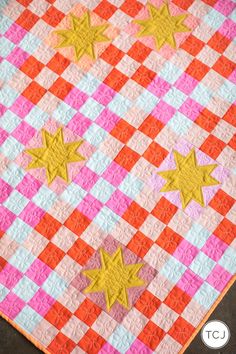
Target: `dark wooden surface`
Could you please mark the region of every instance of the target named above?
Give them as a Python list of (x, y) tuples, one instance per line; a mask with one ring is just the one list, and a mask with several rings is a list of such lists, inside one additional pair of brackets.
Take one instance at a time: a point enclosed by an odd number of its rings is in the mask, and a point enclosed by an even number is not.
[[(206, 347), (202, 342), (200, 337), (200, 333), (197, 335), (189, 347), (184, 353), (186, 354), (236, 354), (236, 283), (227, 294), (222, 301), (218, 306), (209, 319), (218, 319), (224, 321), (229, 327), (231, 331), (231, 338), (229, 342), (225, 348), (218, 350), (212, 350)], [(4, 320), (0, 318), (0, 354), (38, 354), (42, 352), (40, 351), (23, 336), (9, 324)]]

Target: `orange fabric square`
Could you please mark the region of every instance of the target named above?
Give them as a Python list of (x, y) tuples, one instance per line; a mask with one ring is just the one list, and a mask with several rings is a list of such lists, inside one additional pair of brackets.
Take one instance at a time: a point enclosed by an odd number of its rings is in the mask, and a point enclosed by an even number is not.
[(157, 204), (154, 209), (153, 208), (152, 214), (161, 221), (166, 224), (168, 224), (176, 212), (178, 208), (166, 199), (167, 198), (162, 197)]
[(201, 50), (204, 46), (205, 44), (201, 40), (194, 36), (195, 35), (190, 34), (190, 36), (185, 40), (181, 46), (182, 50), (183, 49), (193, 56), (196, 56)]
[(82, 239), (78, 239), (69, 250), (67, 253), (68, 253), (68, 255), (81, 265), (85, 265), (89, 259), (90, 259), (94, 252), (94, 249), (90, 246), (84, 241)]
[(172, 2), (176, 5), (185, 10), (186, 10), (191, 6), (194, 1), (195, 0), (173, 0)]
[(45, 248), (41, 253), (38, 258), (48, 265), (50, 267), (53, 269), (54, 269), (63, 258), (65, 255), (65, 253), (59, 248), (55, 245), (53, 243), (49, 242), (47, 246)]
[(157, 74), (144, 66), (142, 64), (137, 70), (132, 77), (132, 79), (142, 86), (146, 88), (152, 81), (156, 75)]
[(59, 229), (61, 227), (61, 223), (51, 216), (50, 214), (46, 213), (45, 213), (39, 224), (36, 225), (35, 230), (44, 236), (48, 239), (51, 240), (51, 239)]
[(234, 134), (232, 138), (230, 140), (228, 144), (232, 149), (236, 150), (236, 134)]
[(128, 147), (126, 146), (125, 145), (116, 157), (114, 161), (116, 162), (127, 170), (130, 171), (132, 168), (136, 163), (140, 157), (140, 155)]
[(150, 53), (151, 51), (152, 50), (139, 41), (136, 41), (132, 47), (129, 50), (127, 54), (135, 60), (141, 63), (145, 60)]
[(233, 106), (232, 104), (226, 113), (223, 117), (223, 119), (232, 125), (236, 127), (236, 106), (234, 103)]
[(185, 308), (190, 301), (191, 301), (191, 297), (186, 293), (182, 290), (176, 286), (174, 286), (174, 287), (169, 293), (164, 301), (164, 303), (168, 306), (173, 310), (178, 313), (182, 313)]
[(132, 17), (135, 17), (140, 11), (143, 7), (143, 6), (139, 1), (135, 0), (125, 0), (121, 6), (120, 9), (127, 14)]
[(227, 214), (232, 207), (234, 203), (234, 199), (226, 193), (223, 190), (219, 189), (213, 198), (210, 202), (209, 205), (213, 208), (219, 213), (224, 216)]
[(140, 228), (144, 221), (147, 217), (148, 216), (148, 212), (134, 201), (133, 201), (128, 208), (124, 214), (123, 214), (122, 218), (125, 220), (137, 229)]
[(120, 90), (124, 85), (127, 82), (128, 78), (128, 77), (115, 68), (113, 68), (113, 70), (109, 73), (107, 77), (105, 78), (104, 83), (105, 84), (109, 86), (113, 89), (119, 92)]
[(58, 353), (69, 354), (72, 352), (76, 345), (73, 341), (63, 334), (64, 333), (59, 332), (47, 348), (50, 353)]
[(87, 298), (86, 298), (76, 311), (75, 314), (81, 321), (85, 322), (88, 326), (92, 326), (92, 325), (101, 313), (101, 309), (89, 299)]
[(63, 305), (56, 301), (49, 311), (47, 313), (44, 318), (59, 330), (66, 324), (72, 315), (72, 313), (66, 308)]
[(34, 79), (40, 72), (44, 66), (45, 65), (32, 56), (30, 56), (23, 64), (20, 68), (20, 70), (30, 77), (32, 79)]
[(197, 59), (194, 59), (187, 68), (186, 71), (186, 73), (190, 75), (194, 78), (199, 81), (201, 81), (205, 75), (206, 75), (209, 70), (209, 67)]
[(202, 112), (200, 114), (195, 121), (195, 123), (199, 125), (202, 128), (209, 132), (211, 132), (219, 122), (220, 118), (211, 112), (206, 108), (204, 108)]
[(149, 250), (151, 247), (153, 243), (153, 241), (144, 235), (142, 232), (138, 231), (132, 238), (128, 244), (127, 247), (128, 248), (134, 253), (141, 258), (143, 258)]
[(221, 56), (216, 62), (213, 66), (213, 69), (218, 72), (218, 73), (226, 78), (228, 78), (231, 74), (236, 68), (236, 67), (235, 63), (230, 60), (224, 56)]
[(4, 258), (0, 256), (0, 271), (2, 271), (5, 266), (7, 263), (7, 262)]
[(30, 5), (30, 3), (34, 0), (17, 0), (17, 2), (26, 7), (29, 5)]
[(191, 324), (181, 317), (179, 317), (169, 331), (168, 334), (178, 342), (183, 345), (186, 343), (191, 336), (194, 331), (195, 331), (195, 327), (191, 325)]
[(168, 252), (168, 253), (173, 254), (176, 249), (183, 239), (180, 235), (175, 232), (170, 228), (167, 226), (162, 232), (156, 241), (157, 245), (158, 245), (163, 249)]
[(42, 86), (37, 83), (33, 81), (29, 84), (29, 85), (22, 93), (22, 95), (32, 102), (32, 103), (37, 104), (44, 95), (45, 94), (47, 90), (42, 87)]
[(224, 36), (219, 32), (215, 32), (215, 33), (208, 42), (207, 44), (216, 51), (220, 53), (223, 53), (230, 43), (231, 42), (230, 39), (229, 39)]
[(164, 124), (151, 115), (149, 115), (144, 121), (139, 128), (140, 131), (148, 136), (153, 139), (155, 138), (162, 129), (164, 126)]
[(49, 91), (54, 94), (54, 95), (62, 100), (64, 100), (64, 99), (72, 89), (73, 87), (73, 85), (62, 78), (60, 76), (53, 84), (50, 88)]
[(119, 140), (124, 143), (127, 143), (136, 130), (135, 128), (125, 121), (126, 120), (121, 119), (113, 129), (110, 133), (112, 135)]
[(139, 334), (138, 339), (139, 339), (145, 344), (153, 350), (155, 350), (157, 346), (161, 341), (163, 338), (165, 334), (165, 333), (161, 328), (151, 321), (149, 321), (146, 325), (141, 333)]
[(224, 242), (228, 244), (231, 244), (236, 238), (236, 225), (230, 221), (228, 219), (224, 218), (217, 227), (213, 234), (219, 238)]
[(161, 146), (155, 142), (153, 142), (149, 145), (148, 149), (144, 152), (143, 157), (149, 161), (151, 163), (157, 167), (159, 167), (168, 154), (168, 151), (166, 150)]
[(47, 67), (59, 75), (61, 75), (68, 66), (70, 63), (70, 61), (62, 55), (60, 53), (56, 53), (49, 62), (48, 61)]
[(17, 24), (24, 28), (25, 30), (29, 31), (35, 24), (38, 20), (40, 18), (35, 14), (29, 10), (27, 9), (25, 9), (16, 21), (16, 25)]
[(208, 154), (211, 158), (216, 159), (222, 151), (226, 145), (225, 143), (216, 137), (212, 135), (209, 135), (205, 141), (203, 143), (200, 148), (204, 153)]
[(159, 307), (161, 303), (162, 302), (158, 299), (151, 293), (147, 290), (145, 290), (136, 303), (135, 306), (138, 310), (148, 318), (150, 319), (154, 314)]
[(42, 17), (43, 20), (50, 25), (50, 26), (55, 27), (60, 23), (65, 16), (64, 13), (63, 13), (53, 6), (51, 6), (45, 13)]
[(94, 12), (102, 18), (106, 20), (107, 20), (114, 14), (117, 9), (117, 7), (112, 4), (108, 1), (106, 0), (102, 0), (99, 4), (94, 10)]
[(114, 66), (118, 64), (123, 57), (124, 56), (124, 52), (123, 52), (112, 44), (111, 43), (101, 55), (101, 58), (111, 65)]
[(85, 334), (79, 342), (78, 345), (83, 349), (85, 353), (93, 354), (97, 354), (105, 343), (106, 342), (103, 337), (102, 337), (93, 330), (90, 328)]
[(78, 236), (80, 236), (88, 226), (90, 224), (90, 220), (84, 215), (76, 209), (75, 209), (65, 222), (64, 225)]

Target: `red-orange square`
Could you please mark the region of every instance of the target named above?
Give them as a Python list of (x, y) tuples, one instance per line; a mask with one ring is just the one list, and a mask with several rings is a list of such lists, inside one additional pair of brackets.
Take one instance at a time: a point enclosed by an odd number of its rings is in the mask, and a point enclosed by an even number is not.
[(82, 239), (78, 239), (69, 250), (67, 253), (68, 253), (68, 255), (81, 265), (84, 266), (94, 253), (94, 249), (90, 246), (84, 241)]
[(168, 224), (176, 212), (178, 208), (166, 199), (167, 198), (162, 197), (158, 202), (152, 212), (153, 215), (161, 221), (166, 224)]
[(139, 334), (138, 339), (139, 339), (145, 344), (153, 350), (155, 350), (157, 346), (161, 341), (165, 335), (165, 333), (161, 328), (151, 321), (149, 321), (146, 325), (141, 333)]
[(49, 242), (49, 243), (41, 253), (38, 258), (45, 263), (50, 267), (53, 269), (58, 265), (65, 255), (65, 253), (59, 248), (55, 245), (53, 243)]
[(225, 143), (216, 137), (212, 135), (209, 135), (205, 141), (203, 143), (200, 148), (204, 153), (208, 154), (211, 158), (216, 159), (222, 151), (226, 145)]
[(142, 86), (146, 88), (152, 81), (156, 75), (157, 74), (144, 66), (142, 64), (137, 70), (132, 77), (132, 79)]
[(164, 124), (151, 115), (149, 115), (143, 122), (139, 128), (140, 131), (148, 136), (152, 139), (154, 139), (162, 129), (164, 126)]
[(236, 67), (235, 63), (230, 60), (224, 56), (221, 56), (216, 62), (213, 66), (212, 68), (216, 71), (221, 75), (227, 78), (231, 75), (231, 74), (236, 68)]
[(158, 299), (151, 293), (147, 290), (145, 290), (136, 303), (135, 306), (138, 310), (148, 318), (150, 319), (154, 314), (161, 304), (161, 301)]
[(72, 315), (72, 313), (60, 303), (56, 301), (49, 311), (47, 313), (44, 318), (59, 330), (66, 324)]
[(148, 213), (145, 209), (140, 206), (134, 201), (133, 201), (128, 208), (124, 214), (123, 214), (122, 218), (125, 220), (137, 229), (140, 228), (144, 221), (148, 215)]
[(193, 56), (196, 56), (201, 50), (204, 46), (205, 44), (201, 40), (194, 36), (195, 35), (190, 34), (190, 36), (185, 40), (181, 46), (182, 50), (183, 49)]
[(216, 51), (220, 53), (223, 53), (228, 46), (230, 44), (231, 40), (224, 36), (219, 32), (215, 32), (214, 34), (208, 42), (207, 44)]
[(226, 193), (223, 190), (219, 189), (213, 198), (210, 202), (209, 205), (213, 208), (219, 213), (224, 216), (227, 214), (232, 207), (234, 203), (234, 199)]
[(68, 66), (70, 63), (70, 61), (62, 55), (60, 53), (56, 53), (52, 58), (47, 65), (47, 67), (59, 75), (61, 75)]
[(125, 0), (121, 6), (120, 9), (127, 14), (132, 17), (135, 17), (140, 11), (143, 7), (143, 6), (139, 1), (135, 0)]
[(168, 151), (161, 146), (155, 142), (153, 141), (143, 155), (144, 158), (157, 167), (159, 167), (168, 154)]
[(137, 232), (132, 238), (128, 244), (127, 247), (128, 248), (134, 253), (141, 258), (143, 258), (149, 250), (151, 247), (153, 243), (153, 241), (144, 235), (142, 232), (138, 231)]
[(110, 2), (106, 0), (102, 0), (94, 10), (94, 12), (102, 18), (106, 20), (107, 20), (114, 14), (117, 9), (117, 7), (110, 3)]
[(22, 95), (32, 102), (32, 103), (37, 104), (44, 95), (45, 94), (47, 90), (41, 86), (37, 83), (33, 81), (29, 84), (29, 85), (22, 93)]
[(236, 238), (236, 225), (230, 221), (228, 219), (224, 218), (217, 227), (215, 231), (214, 230), (214, 235), (221, 239), (224, 242), (230, 245)]
[(64, 99), (72, 89), (73, 87), (73, 85), (62, 78), (60, 76), (53, 84), (50, 88), (49, 91), (54, 94), (54, 95), (62, 100), (64, 100)]
[(112, 135), (116, 138), (122, 142), (126, 144), (136, 130), (135, 128), (124, 120), (122, 119), (120, 119), (120, 120), (110, 133)]
[(201, 81), (205, 75), (206, 75), (210, 68), (206, 65), (197, 59), (194, 59), (187, 68), (186, 71), (186, 73), (190, 75), (194, 78), (199, 81)]
[(88, 226), (90, 224), (90, 220), (84, 215), (76, 209), (75, 209), (65, 222), (64, 225), (78, 236), (80, 236)]
[(132, 47), (129, 50), (127, 54), (131, 57), (138, 62), (142, 63), (147, 57), (150, 54), (151, 50), (150, 48), (149, 48), (139, 41), (136, 41)]
[(183, 239), (180, 235), (175, 232), (170, 228), (167, 226), (161, 233), (156, 242), (160, 247), (166, 251), (171, 254), (173, 254), (176, 249)]
[(213, 6), (215, 5), (218, 0), (201, 0), (208, 5)]
[(101, 308), (99, 307), (90, 300), (91, 299), (86, 298), (76, 311), (75, 314), (77, 317), (89, 326), (93, 326), (92, 325), (101, 313)]
[(183, 9), (186, 10), (191, 6), (194, 1), (195, 0), (173, 0), (173, 3)]
[(168, 334), (178, 342), (182, 345), (183, 345), (188, 341), (192, 334), (195, 330), (195, 327), (191, 325), (191, 324), (181, 317), (179, 317), (169, 331)]
[(44, 64), (43, 64), (34, 57), (32, 56), (30, 56), (23, 64), (20, 68), (20, 70), (30, 77), (32, 79), (34, 79), (40, 72), (44, 66)]
[(230, 147), (236, 151), (236, 134), (234, 134), (232, 138), (230, 140), (228, 144)]
[(232, 125), (236, 127), (236, 105), (234, 104), (232, 104), (223, 117), (223, 119)]
[(0, 271), (2, 271), (5, 266), (7, 263), (7, 262), (4, 258), (0, 256)]
[(125, 145), (116, 157), (114, 161), (123, 167), (127, 170), (130, 171), (136, 163), (140, 157), (140, 155), (128, 147), (126, 146)]
[(185, 308), (191, 300), (191, 297), (185, 292), (176, 286), (169, 292), (169, 293), (164, 301), (164, 303), (168, 306), (173, 310), (178, 313), (182, 313)]
[(33, 1), (31, 0), (17, 0), (17, 2), (26, 7), (29, 5), (31, 5), (29, 4)]
[(47, 348), (49, 353), (58, 353), (69, 354), (72, 352), (76, 345), (73, 341), (63, 334), (64, 333), (59, 332)]
[(45, 213), (39, 224), (36, 225), (35, 230), (41, 234), (48, 239), (51, 240), (51, 239), (59, 229), (61, 227), (61, 223), (50, 215), (51, 214)]
[(115, 68), (112, 69), (112, 70), (105, 79), (103, 83), (109, 86), (116, 91), (119, 92), (120, 90), (124, 85), (127, 82), (128, 78), (128, 77)]
[(38, 21), (39, 17), (35, 14), (30, 11), (31, 10), (25, 9), (21, 14), (17, 20), (16, 19), (16, 24), (20, 25), (22, 27), (26, 30), (29, 31), (35, 24)]
[(55, 27), (60, 23), (65, 16), (64, 13), (63, 13), (53, 6), (50, 6), (43, 16), (42, 17), (43, 20), (50, 25), (50, 26)]
[(211, 132), (219, 122), (220, 118), (211, 112), (206, 108), (204, 108), (202, 112), (200, 114), (195, 121), (196, 125), (197, 124), (204, 129), (209, 132)]
[(111, 65), (114, 66), (118, 64), (123, 57), (124, 56), (124, 52), (123, 52), (112, 44), (110, 44), (103, 53), (102, 52), (101, 58)]
[(93, 354), (97, 354), (105, 343), (106, 342), (103, 337), (102, 337), (93, 330), (90, 328), (85, 334), (79, 342), (78, 345), (83, 349), (85, 353)]

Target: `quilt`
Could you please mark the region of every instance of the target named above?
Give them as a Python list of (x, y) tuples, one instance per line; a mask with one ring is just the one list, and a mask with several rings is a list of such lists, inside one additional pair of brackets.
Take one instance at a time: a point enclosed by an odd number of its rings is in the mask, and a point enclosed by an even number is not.
[(236, 268), (236, 134), (236, 41), (236, 4), (233, 0), (0, 0), (0, 138), (1, 142), (0, 217), (0, 311), (2, 316), (46, 354), (120, 354), (183, 353), (217, 304), (235, 280)]

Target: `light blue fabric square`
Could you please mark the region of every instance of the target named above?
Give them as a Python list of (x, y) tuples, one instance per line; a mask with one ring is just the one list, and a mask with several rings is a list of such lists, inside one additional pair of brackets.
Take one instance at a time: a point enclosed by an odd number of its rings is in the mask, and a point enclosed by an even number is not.
[(2, 179), (12, 186), (12, 187), (16, 187), (17, 183), (18, 185), (24, 177), (25, 175), (25, 171), (13, 162), (11, 162), (8, 166), (7, 170), (4, 171), (2, 175)]
[(3, 37), (1, 37), (0, 40), (0, 56), (4, 58), (6, 58), (8, 56), (15, 46), (14, 43), (10, 42), (7, 38)]
[(105, 206), (104, 206), (96, 216), (94, 219), (94, 221), (104, 232), (109, 233), (113, 228), (120, 218), (120, 217)]
[(30, 201), (15, 189), (6, 200), (3, 204), (6, 207), (16, 215), (19, 215), (23, 210), (28, 203)]
[(41, 40), (37, 37), (32, 34), (33, 33), (28, 32), (24, 37), (19, 44), (20, 48), (29, 53), (29, 54), (33, 54), (38, 48), (41, 43)]
[(88, 98), (88, 99), (80, 109), (79, 111), (85, 116), (90, 119), (94, 121), (97, 118), (104, 108), (104, 106), (100, 104), (95, 100), (92, 98)]
[(114, 331), (109, 338), (108, 341), (114, 348), (118, 350), (119, 353), (124, 354), (126, 353), (136, 338), (133, 334), (128, 331), (127, 330), (124, 326), (120, 325), (118, 325), (115, 329)]
[(186, 117), (181, 113), (177, 111), (167, 124), (175, 133), (179, 135), (183, 135), (187, 133), (187, 132), (191, 127), (193, 123), (191, 120)]
[(54, 111), (52, 115), (56, 120), (65, 125), (68, 124), (73, 117), (76, 113), (77, 111), (64, 102), (61, 102), (57, 107), (55, 111)]
[(229, 272), (229, 273), (234, 275), (236, 272), (236, 250), (230, 247), (226, 249), (226, 250), (221, 258), (218, 263)]
[(49, 119), (49, 115), (36, 106), (34, 106), (32, 110), (27, 115), (24, 120), (31, 125), (36, 129), (40, 129), (44, 126), (45, 122)]
[(218, 28), (222, 25), (226, 18), (223, 14), (216, 10), (212, 8), (211, 9), (204, 17), (203, 20), (206, 24), (215, 29), (218, 30)]
[(37, 285), (31, 280), (27, 277), (25, 275), (16, 285), (13, 289), (12, 291), (19, 297), (26, 302), (28, 302), (35, 294), (39, 288), (39, 286)]
[(98, 150), (90, 157), (90, 158), (86, 165), (86, 166), (99, 175), (101, 175), (111, 163), (112, 161), (112, 159), (104, 154), (104, 153)]
[(136, 102), (137, 106), (147, 113), (151, 113), (152, 111), (160, 100), (159, 98), (155, 96), (150, 92), (146, 90), (145, 89), (139, 97), (138, 97)]
[(88, 142), (94, 146), (98, 147), (106, 138), (108, 135), (108, 133), (103, 129), (96, 124), (94, 123), (89, 127), (83, 136), (84, 139)]
[(10, 107), (14, 102), (19, 95), (16, 91), (7, 85), (4, 85), (4, 86), (0, 88), (0, 103), (4, 105), (6, 107)]
[(175, 83), (180, 76), (181, 76), (182, 72), (182, 71), (169, 61), (166, 61), (161, 70), (159, 74), (160, 77), (171, 84)]
[(4, 113), (4, 114), (0, 120), (0, 127), (9, 133), (13, 132), (14, 129), (20, 124), (21, 120), (21, 119), (12, 112), (8, 110)]
[(41, 322), (43, 318), (35, 311), (29, 306), (27, 304), (22, 310), (16, 317), (14, 320), (17, 324), (21, 326), (21, 328), (22, 328), (29, 333), (33, 332), (33, 331), (37, 325)]
[(193, 223), (191, 227), (185, 236), (185, 239), (189, 241), (190, 243), (199, 248), (199, 249), (203, 247), (208, 238), (210, 237), (211, 233), (206, 229), (204, 227), (197, 223)]
[(202, 279), (206, 279), (209, 275), (214, 267), (216, 263), (204, 253), (200, 251), (196, 257), (195, 257), (190, 266), (190, 268), (195, 274), (199, 275)]
[(97, 89), (100, 85), (102, 83), (90, 74), (88, 73), (83, 76), (83, 77), (76, 86), (78, 88), (82, 91), (91, 96)]
[(195, 293), (194, 298), (197, 302), (205, 308), (207, 309), (211, 309), (210, 308), (216, 300), (220, 293), (210, 285), (207, 283), (203, 283), (198, 291)]
[(132, 199), (135, 199), (141, 191), (143, 187), (143, 182), (136, 177), (131, 175), (132, 174), (127, 174), (127, 175), (121, 183), (119, 187), (120, 190), (125, 194)]
[(10, 291), (10, 290), (6, 288), (6, 287), (1, 284), (0, 285), (0, 302), (2, 302), (6, 297)]
[(228, 80), (224, 80), (224, 82), (222, 86), (220, 87), (219, 94), (223, 99), (228, 101), (229, 102), (233, 104), (236, 100), (236, 91), (235, 84), (231, 82)]
[(56, 193), (55, 193), (50, 189), (43, 185), (41, 187), (31, 200), (39, 207), (46, 211), (50, 210), (54, 203), (57, 197)]
[(63, 278), (62, 278), (53, 271), (42, 285), (43, 290), (45, 291), (51, 296), (55, 299), (56, 299), (64, 292), (67, 287), (67, 285)]
[(198, 84), (193, 91), (190, 96), (191, 98), (203, 106), (207, 106), (207, 105), (211, 98), (213, 94), (213, 93), (208, 90), (203, 84), (199, 83)]
[(125, 115), (131, 106), (131, 102), (128, 99), (117, 93), (110, 103), (108, 105), (109, 110), (121, 117)]
[(24, 273), (30, 266), (36, 258), (33, 254), (31, 254), (28, 250), (21, 246), (16, 250), (16, 251), (13, 256), (9, 259), (9, 263), (15, 267), (19, 270)]
[(11, 225), (9, 229), (8, 228), (7, 233), (11, 238), (11, 239), (15, 240), (17, 243), (22, 244), (30, 233), (32, 232), (33, 228), (32, 228), (22, 220), (17, 218), (14, 221)]
[(87, 192), (85, 191), (78, 185), (73, 182), (71, 182), (69, 186), (64, 191), (61, 195), (61, 199), (73, 206), (76, 207), (79, 205), (79, 204), (83, 199), (86, 196)]
[(1, 148), (1, 152), (7, 157), (11, 160), (13, 160), (26, 148), (20, 142), (13, 137), (11, 136), (9, 136), (2, 145)]
[(3, 81), (7, 81), (11, 80), (12, 76), (16, 73), (17, 69), (16, 67), (6, 60), (3, 60), (0, 64), (0, 79)]
[(115, 187), (102, 178), (101, 177), (93, 187), (90, 192), (94, 197), (100, 201), (105, 204), (108, 201), (115, 190)]
[[(3, 35), (10, 27), (13, 23), (15, 21), (13, 21), (8, 17), (4, 15), (1, 12), (0, 14), (0, 24), (1, 22), (0, 29), (0, 34), (2, 34)], [(4, 1), (0, 1), (0, 9), (1, 11), (8, 2), (8, 0), (2, 0)]]
[(170, 256), (170, 257), (166, 263), (165, 263), (160, 272), (161, 274), (171, 282), (174, 284), (176, 284), (180, 279), (184, 273), (187, 268), (186, 266), (181, 263), (176, 259), (174, 257)]
[(163, 98), (164, 101), (173, 107), (177, 109), (179, 109), (183, 103), (184, 103), (187, 98), (187, 96), (182, 92), (176, 88), (174, 87), (172, 87), (166, 94)]

